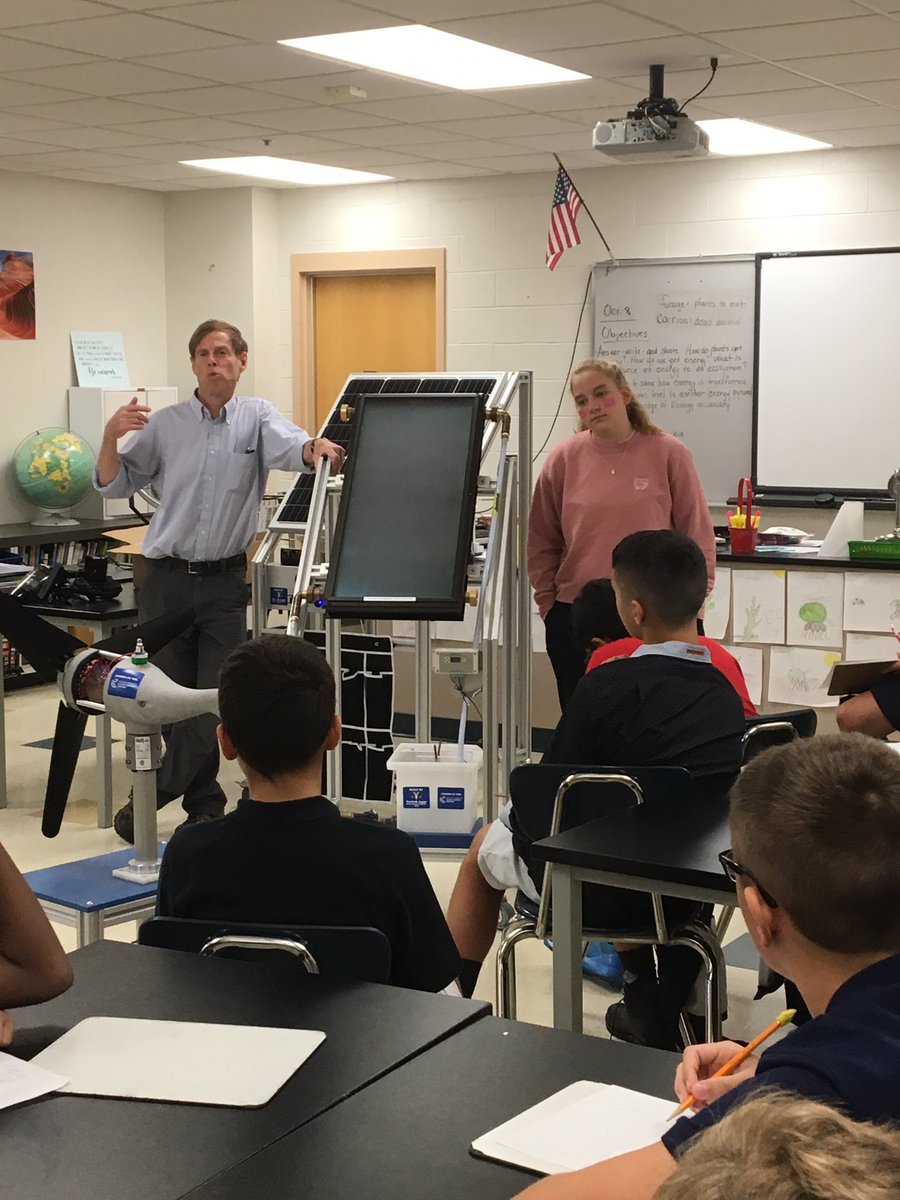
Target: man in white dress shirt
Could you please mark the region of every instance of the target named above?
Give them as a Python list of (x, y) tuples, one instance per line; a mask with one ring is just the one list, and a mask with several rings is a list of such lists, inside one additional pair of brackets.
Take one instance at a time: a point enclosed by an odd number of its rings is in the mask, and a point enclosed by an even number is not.
[[(117, 410), (106, 425), (94, 480), (102, 495), (125, 498), (150, 485), (161, 499), (142, 547), (148, 570), (138, 598), (141, 622), (188, 607), (195, 611), (194, 626), (154, 658), (157, 665), (179, 683), (196, 689), (217, 687), (219, 667), (230, 650), (246, 638), (246, 551), (257, 529), (257, 516), (269, 471), (311, 469), (325, 456), (337, 470), (343, 462), (342, 448), (325, 438), (311, 438), (262, 398), (234, 395), (248, 360), (248, 346), (238, 328), (212, 319), (200, 324), (188, 344), (197, 387), (190, 400), (152, 412), (135, 400)], [(227, 800), (217, 780), (219, 762), (215, 715), (206, 715), (179, 723), (166, 732), (167, 751), (157, 777), (157, 808), (182, 795), (188, 823), (221, 817)], [(133, 842), (133, 813), (130, 801), (116, 814), (115, 829), (125, 841)], [(127, 447), (119, 454), (118, 439), (133, 432)]]

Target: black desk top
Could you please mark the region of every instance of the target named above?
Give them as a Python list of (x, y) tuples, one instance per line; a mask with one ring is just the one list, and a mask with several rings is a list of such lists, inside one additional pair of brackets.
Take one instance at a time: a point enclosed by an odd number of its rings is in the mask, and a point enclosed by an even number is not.
[(678, 1055), (490, 1017), (466, 1028), (269, 1148), (193, 1193), (190, 1200), (247, 1200), (250, 1196), (271, 1200), (398, 1200), (447, 1200), (448, 1194), (474, 1200), (507, 1200), (534, 1179), (518, 1169), (475, 1158), (467, 1150), (474, 1139), (571, 1083), (583, 1079), (615, 1083), (664, 1097), (671, 1096)]
[(112, 942), (98, 942), (72, 954), (76, 982), (68, 993), (46, 1004), (17, 1011), (13, 1050), (28, 1058), (81, 1019), (93, 1015), (246, 1023), (325, 1030), (327, 1040), (269, 1103), (261, 1109), (221, 1108), (57, 1095), (0, 1114), (0, 1194), (10, 1200), (174, 1200), (283, 1136), (415, 1055), (489, 1013), (488, 1005), (371, 984), (330, 984), (293, 967), (268, 967)]
[(733, 563), (748, 564), (763, 568), (767, 566), (782, 568), (800, 569), (809, 568), (813, 569), (836, 568), (846, 571), (896, 571), (900, 570), (900, 559), (842, 559), (829, 557), (823, 558), (813, 554), (792, 555), (776, 548), (750, 554), (733, 554), (729, 549), (717, 548), (716, 560), (724, 566)]
[(677, 805), (649, 803), (599, 819), (534, 844), (532, 851), (535, 858), (542, 861), (644, 877), (684, 886), (734, 891), (718, 860), (718, 853), (731, 846), (726, 803), (698, 802)]

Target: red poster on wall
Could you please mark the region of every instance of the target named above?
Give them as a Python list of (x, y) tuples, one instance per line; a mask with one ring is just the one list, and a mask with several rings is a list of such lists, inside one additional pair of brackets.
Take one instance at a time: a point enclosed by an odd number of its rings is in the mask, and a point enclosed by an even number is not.
[(35, 304), (34, 259), (32, 252), (24, 251), (0, 250), (0, 339), (35, 340)]

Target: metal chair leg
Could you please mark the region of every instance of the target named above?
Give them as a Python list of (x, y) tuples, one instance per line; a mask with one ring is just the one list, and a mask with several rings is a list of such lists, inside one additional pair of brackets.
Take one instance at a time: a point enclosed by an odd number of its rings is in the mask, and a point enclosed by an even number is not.
[(687, 927), (671, 940), (671, 944), (684, 945), (691, 947), (699, 954), (706, 967), (705, 1005), (706, 1035), (708, 1041), (719, 1041), (722, 1035), (721, 1020), (721, 997), (724, 984), (724, 961), (721, 948), (713, 932), (705, 926), (695, 925)]
[(533, 918), (523, 917), (515, 917), (506, 926), (502, 932), (496, 959), (496, 1009), (498, 1017), (515, 1019), (517, 1008), (515, 966), (515, 947), (519, 941), (535, 936), (536, 923)]

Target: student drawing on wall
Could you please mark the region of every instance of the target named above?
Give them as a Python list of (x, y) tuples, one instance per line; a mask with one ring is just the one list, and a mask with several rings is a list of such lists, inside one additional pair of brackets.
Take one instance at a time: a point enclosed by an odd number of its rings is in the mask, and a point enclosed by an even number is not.
[(759, 641), (759, 628), (761, 621), (761, 606), (755, 595), (750, 598), (745, 610), (745, 622), (741, 641)]
[(35, 339), (35, 297), (33, 256), (30, 252), (0, 250), (0, 339), (31, 340)]
[(800, 619), (804, 621), (803, 636), (805, 640), (823, 641), (827, 634), (827, 609), (822, 603), (815, 601), (809, 601), (800, 606), (798, 613)]

